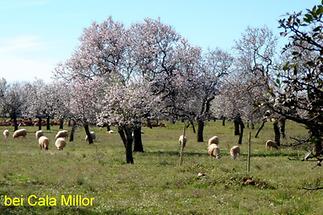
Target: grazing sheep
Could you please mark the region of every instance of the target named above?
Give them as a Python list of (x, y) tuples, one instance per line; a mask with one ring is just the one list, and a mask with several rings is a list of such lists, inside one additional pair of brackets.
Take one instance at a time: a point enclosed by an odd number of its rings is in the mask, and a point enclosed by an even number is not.
[(44, 150), (48, 150), (49, 143), (49, 139), (45, 136), (41, 136), (40, 138), (39, 136), (38, 142), (41, 150), (44, 149)]
[(216, 144), (210, 144), (208, 147), (208, 154), (211, 156), (216, 158), (217, 159), (221, 158), (220, 157), (220, 149), (218, 145)]
[(13, 134), (13, 137), (14, 139), (22, 136), (22, 137), (26, 137), (27, 133), (27, 130), (25, 129), (18, 129), (20, 130), (16, 130)]
[(180, 135), (179, 139), (179, 143), (180, 147), (185, 148), (187, 141), (187, 139), (185, 135)]
[(183, 152), (187, 142), (187, 138), (185, 134), (185, 125), (183, 129), (183, 133), (184, 134), (180, 135), (179, 140), (179, 145), (180, 149), (179, 151), (180, 161), (180, 165), (182, 164), (183, 160)]
[(230, 150), (230, 154), (232, 158), (232, 159), (236, 159), (238, 156), (239, 154), (240, 156), (240, 148), (237, 144), (236, 146), (233, 146)]
[(43, 131), (41, 130), (39, 130), (35, 132), (35, 136), (37, 140), (42, 136), (44, 136)]
[(4, 139), (5, 143), (6, 143), (9, 136), (9, 132), (6, 128), (3, 132)]
[[(91, 136), (94, 141), (96, 138), (95, 132), (94, 131), (90, 131)], [(86, 134), (85, 140), (88, 141), (88, 137)]]
[(113, 130), (109, 130), (108, 133), (111, 134), (115, 132)]
[(61, 137), (60, 137), (56, 139), (55, 144), (56, 148), (59, 150), (63, 150), (63, 149), (66, 145), (66, 143), (65, 138)]
[(268, 140), (266, 143), (266, 149), (270, 149), (274, 148), (278, 150), (279, 148), (276, 142), (272, 140)]
[(219, 140), (218, 136), (215, 136), (211, 137), (208, 141), (208, 146), (212, 144), (219, 144)]
[(61, 137), (65, 138), (68, 137), (68, 131), (66, 130), (60, 130), (62, 131), (58, 131), (55, 137), (55, 139), (57, 139)]

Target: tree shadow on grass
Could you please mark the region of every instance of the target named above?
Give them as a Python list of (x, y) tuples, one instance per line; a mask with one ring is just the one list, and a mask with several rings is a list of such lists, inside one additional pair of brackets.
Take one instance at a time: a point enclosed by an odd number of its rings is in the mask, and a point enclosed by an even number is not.
[[(275, 151), (272, 151), (268, 152), (263, 152), (255, 153), (250, 156), (254, 157), (299, 157), (299, 154), (296, 152), (290, 153)], [(140, 154), (143, 156), (151, 156), (149, 155), (158, 156), (174, 156), (178, 157), (179, 156), (179, 152), (177, 151), (163, 151), (157, 150), (159, 151), (147, 151), (143, 153)], [(203, 156), (207, 157), (208, 156), (207, 152), (194, 152), (186, 151), (184, 152), (185, 156), (189, 156), (194, 157), (194, 156), (201, 157)], [(221, 156), (229, 156), (229, 153), (225, 152), (221, 152)], [(242, 153), (241, 156), (247, 156), (247, 154), (246, 153)]]
[[(179, 156), (179, 152), (177, 151), (147, 151), (144, 153), (142, 153), (142, 155), (146, 155), (149, 156), (147, 155), (162, 156), (174, 156), (178, 157)], [(208, 154), (206, 153), (198, 152), (194, 152), (184, 151), (185, 156), (204, 156)]]

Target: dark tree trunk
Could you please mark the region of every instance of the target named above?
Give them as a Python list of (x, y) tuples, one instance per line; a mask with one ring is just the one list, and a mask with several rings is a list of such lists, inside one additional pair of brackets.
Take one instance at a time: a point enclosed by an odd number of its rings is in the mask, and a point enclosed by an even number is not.
[(239, 120), (238, 119), (234, 119), (234, 135), (240, 135), (239, 128)]
[(204, 125), (204, 121), (200, 119), (197, 121), (198, 125), (197, 140), (199, 142), (204, 142), (203, 135)]
[(242, 144), (243, 134), (244, 126), (245, 128), (243, 121), (241, 120), (239, 124), (240, 131), (238, 132), (240, 132), (239, 137), (238, 144)]
[(225, 126), (226, 117), (223, 116), (222, 121), (222, 126)]
[(106, 124), (107, 130), (108, 131), (112, 130), (111, 129), (110, 125), (108, 124)]
[(118, 132), (120, 136), (120, 138), (121, 138), (125, 148), (126, 148), (127, 142), (126, 136), (124, 131), (122, 127), (118, 127)]
[[(148, 126), (151, 130), (152, 128), (151, 120), (149, 119), (147, 119), (147, 128)], [(157, 123), (158, 123), (158, 122), (157, 121)]]
[(72, 126), (71, 132), (70, 135), (69, 141), (72, 142), (74, 141), (74, 137), (76, 126), (76, 124), (74, 120), (69, 120), (70, 126)]
[(309, 127), (310, 128), (310, 132), (311, 142), (313, 142), (315, 144), (314, 147), (313, 155), (317, 157), (323, 154), (323, 150), (322, 141), (319, 129), (318, 130), (318, 126), (315, 126), (311, 125), (313, 126)]
[(133, 159), (132, 150), (132, 142), (133, 144), (132, 132), (130, 128), (125, 128), (126, 138), (127, 139), (126, 144), (126, 162), (132, 164), (134, 163)]
[(276, 138), (274, 138), (277, 145), (280, 146), (280, 130), (278, 125), (278, 121), (276, 120), (273, 124), (274, 131), (275, 137)]
[(281, 117), (279, 120), (279, 124), (280, 130), (281, 133), (283, 138), (287, 137), (286, 136), (285, 134), (285, 130), (286, 118), (285, 117)]
[(14, 131), (18, 130), (17, 116), (16, 114), (13, 114), (12, 119), (13, 121)]
[(46, 124), (47, 124), (46, 127), (47, 130), (50, 130), (50, 116), (47, 116), (47, 117), (46, 121), (47, 119)]
[(255, 134), (255, 138), (258, 138), (258, 136), (260, 132), (263, 128), (266, 122), (266, 120), (263, 120), (261, 125), (257, 131), (256, 136)]
[(59, 120), (59, 129), (63, 129), (64, 125), (64, 120), (65, 119), (61, 118)]
[(134, 136), (134, 150), (132, 151), (137, 152), (144, 152), (142, 141), (141, 134), (141, 127), (136, 127), (138, 128), (135, 128), (133, 132)]
[(192, 127), (193, 133), (196, 133), (196, 131), (194, 123), (191, 119), (190, 122), (190, 123)]
[[(249, 119), (250, 128), (252, 129), (256, 128), (254, 126), (254, 116), (252, 113)], [(249, 127), (248, 126), (248, 128), (249, 128)]]
[(68, 127), (72, 126), (72, 120), (70, 118), (68, 121)]
[(40, 117), (38, 117), (38, 130), (41, 130), (42, 128), (42, 118)]
[(85, 130), (85, 132), (88, 138), (88, 142), (89, 144), (93, 144), (93, 139), (91, 134), (90, 131), (88, 123), (84, 123), (83, 126)]

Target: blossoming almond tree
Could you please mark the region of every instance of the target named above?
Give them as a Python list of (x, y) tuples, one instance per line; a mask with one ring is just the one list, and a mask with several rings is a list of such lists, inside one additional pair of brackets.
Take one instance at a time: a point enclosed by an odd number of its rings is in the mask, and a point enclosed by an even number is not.
[[(80, 39), (80, 45), (69, 59), (64, 63), (57, 66), (55, 72), (56, 79), (61, 79), (67, 82), (71, 82), (70, 86), (72, 94), (71, 97), (71, 105), (69, 110), (76, 120), (82, 123), (85, 127), (87, 133), (89, 123), (94, 123), (95, 115), (95, 100), (99, 97), (95, 93), (96, 89), (102, 88), (101, 84), (103, 83), (107, 85), (114, 82), (124, 82), (128, 74), (123, 75), (124, 69), (122, 68), (127, 68), (123, 63), (125, 62), (124, 57), (127, 45), (127, 33), (122, 24), (114, 21), (113, 21), (111, 17), (99, 24), (94, 22), (92, 25), (85, 29)], [(95, 86), (100, 80), (101, 82), (99, 85)], [(90, 137), (88, 142), (92, 142)], [(88, 101), (83, 101), (84, 99)]]
[(85, 130), (86, 135), (88, 136), (88, 141), (91, 145), (93, 142), (92, 136), (90, 135), (89, 124), (96, 124), (96, 116), (99, 112), (99, 102), (102, 97), (103, 81), (99, 78), (94, 78), (91, 80), (79, 78), (75, 78), (71, 83), (70, 88), (71, 89), (70, 94), (71, 94), (69, 107), (69, 111), (71, 115), (75, 121), (81, 123)]
[(139, 23), (132, 26), (130, 30), (133, 38), (133, 55), (136, 62), (136, 70), (144, 79), (150, 83), (150, 91), (155, 95), (160, 97), (163, 106), (162, 113), (163, 117), (173, 120), (180, 119), (184, 119), (188, 120), (192, 117), (190, 107), (195, 107), (189, 104), (191, 100), (189, 97), (193, 93), (192, 89), (194, 81), (195, 66), (200, 54), (200, 49), (193, 47), (176, 32), (171, 26), (161, 23), (160, 20), (145, 19), (143, 23)]
[(199, 142), (203, 142), (203, 134), (204, 124), (205, 120), (209, 118), (211, 113), (210, 108), (211, 110), (212, 102), (216, 96), (221, 93), (220, 88), (223, 83), (223, 78), (227, 76), (230, 72), (230, 68), (233, 62), (233, 57), (228, 53), (224, 51), (219, 49), (210, 50), (204, 55), (202, 57), (200, 61), (198, 70), (196, 75), (195, 80), (197, 86), (196, 89), (198, 112), (196, 112), (196, 117), (198, 125), (197, 140)]
[(3, 90), (2, 94), (1, 111), (5, 116), (8, 115), (11, 119), (13, 122), (14, 130), (17, 130), (18, 128), (17, 118), (25, 114), (26, 107), (26, 103), (28, 92), (25, 84), (21, 83), (14, 83), (5, 86), (1, 89)]
[(141, 127), (141, 122), (149, 117), (155, 117), (159, 112), (158, 108), (159, 106), (159, 97), (153, 96), (149, 90), (148, 83), (133, 83), (128, 86), (120, 84), (115, 84), (111, 86), (106, 88), (105, 96), (101, 103), (102, 107), (102, 111), (99, 115), (99, 119), (101, 122), (106, 123), (104, 120), (106, 120), (113, 125), (118, 126), (118, 131), (121, 138), (124, 144), (126, 151), (126, 163), (134, 163), (132, 154), (133, 132), (136, 128)]

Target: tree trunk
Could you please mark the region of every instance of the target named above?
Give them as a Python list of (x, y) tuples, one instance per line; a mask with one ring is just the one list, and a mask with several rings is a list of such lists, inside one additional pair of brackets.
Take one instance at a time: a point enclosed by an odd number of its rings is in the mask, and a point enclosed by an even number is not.
[(266, 120), (263, 120), (261, 125), (257, 131), (256, 136), (255, 134), (255, 138), (258, 138), (258, 136), (260, 132), (263, 128), (266, 122)]
[(276, 120), (273, 124), (274, 131), (275, 137), (275, 141), (278, 146), (280, 146), (280, 130), (278, 124), (278, 120)]
[(70, 126), (72, 126), (71, 132), (70, 135), (69, 141), (72, 142), (74, 141), (74, 135), (76, 127), (76, 124), (74, 120), (69, 120)]
[(47, 123), (46, 121), (47, 125), (46, 127), (48, 127), (45, 129), (50, 130), (50, 116), (48, 114), (47, 119)]
[(239, 128), (239, 120), (235, 118), (234, 121), (234, 135), (240, 135)]
[(245, 126), (244, 125), (243, 121), (241, 120), (239, 124), (240, 131), (238, 132), (240, 132), (239, 137), (238, 144), (242, 144), (243, 132)]
[(17, 116), (16, 114), (13, 114), (12, 118), (13, 120), (14, 131), (18, 130)]
[(196, 129), (195, 128), (194, 123), (191, 119), (190, 122), (190, 123), (192, 126), (193, 133), (196, 133)]
[(42, 128), (42, 118), (40, 117), (38, 117), (38, 130), (41, 130)]
[[(152, 128), (151, 120), (149, 119), (147, 119), (147, 128), (148, 126), (151, 130)], [(158, 123), (158, 122), (157, 121), (157, 123)]]
[(223, 116), (222, 121), (222, 126), (225, 126), (226, 117)]
[(91, 134), (90, 131), (88, 123), (84, 123), (83, 126), (85, 130), (85, 132), (88, 138), (88, 142), (89, 144), (93, 144), (93, 139)]
[(63, 129), (64, 125), (64, 118), (60, 118), (59, 121), (59, 129)]
[(138, 128), (135, 128), (133, 132), (134, 136), (134, 150), (132, 151), (137, 152), (144, 152), (142, 141), (141, 134), (141, 127), (136, 127)]
[(204, 121), (200, 119), (197, 121), (198, 125), (197, 140), (199, 142), (204, 142), (203, 135), (204, 125)]
[(317, 126), (315, 126), (311, 125), (313, 126), (309, 127), (310, 128), (310, 132), (311, 142), (312, 142), (316, 145), (314, 145), (313, 155), (317, 157), (323, 154), (323, 150), (322, 141), (321, 137), (320, 132)]
[(133, 159), (132, 150), (132, 142), (133, 144), (132, 132), (130, 128), (125, 128), (126, 138), (127, 138), (126, 145), (126, 162), (132, 164), (134, 163)]
[(249, 124), (248, 129), (250, 125), (251, 130), (252, 129), (256, 128), (254, 126), (254, 114), (251, 114), (249, 117), (249, 121), (248, 119), (249, 123), (248, 121)]
[(108, 131), (112, 130), (111, 129), (110, 125), (108, 124), (106, 124), (107, 130)]
[(279, 124), (280, 130), (281, 133), (283, 138), (287, 137), (286, 136), (285, 134), (285, 130), (286, 118), (285, 117), (281, 117), (279, 120)]
[(126, 136), (124, 131), (122, 127), (118, 127), (118, 132), (120, 136), (120, 138), (121, 138), (125, 148), (126, 148), (127, 142)]

